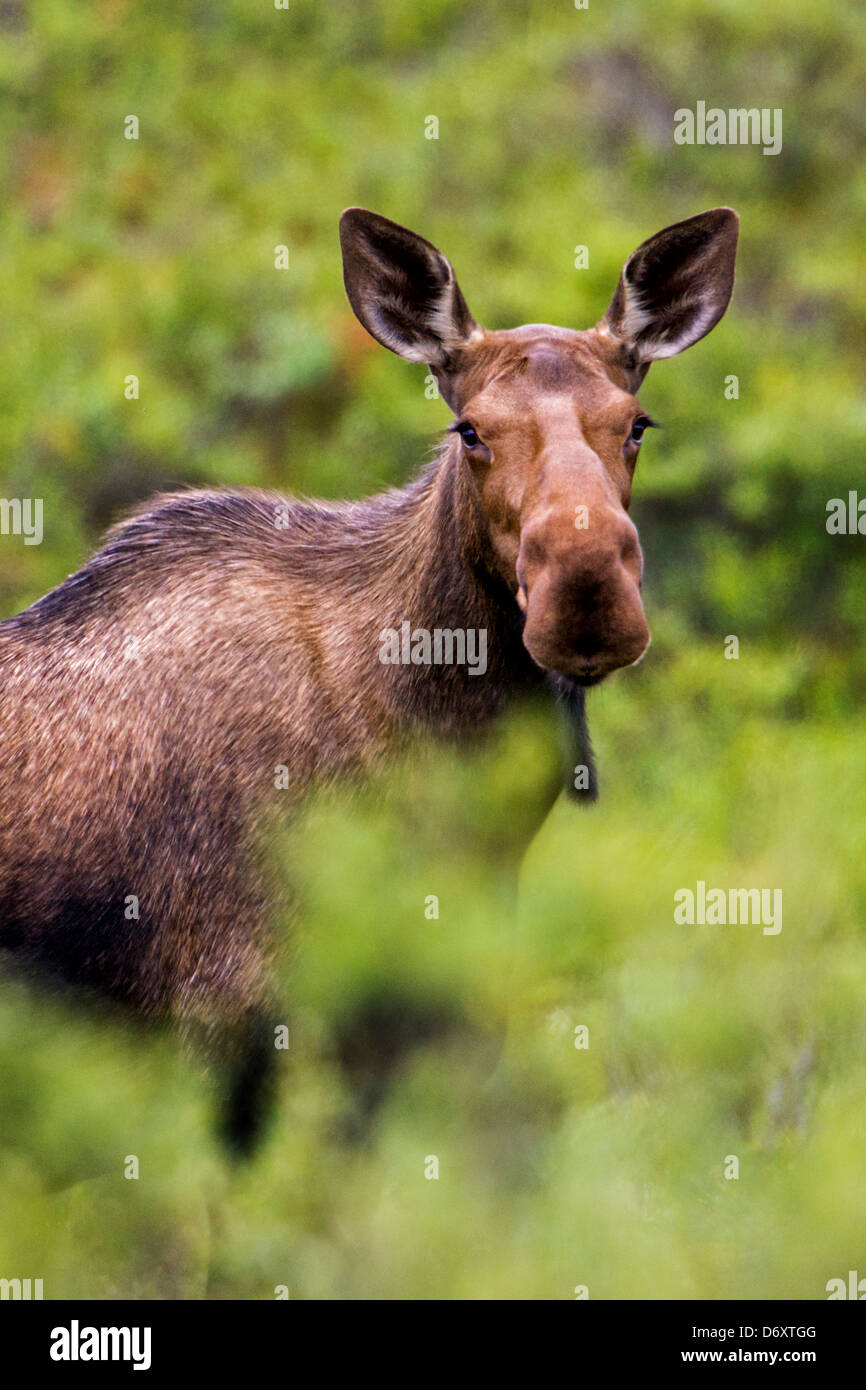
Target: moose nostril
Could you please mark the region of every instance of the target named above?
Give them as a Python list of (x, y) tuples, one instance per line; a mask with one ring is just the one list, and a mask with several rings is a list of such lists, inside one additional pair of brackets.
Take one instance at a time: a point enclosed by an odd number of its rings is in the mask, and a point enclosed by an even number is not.
[(633, 525), (629, 522), (624, 530), (621, 541), (620, 550), (621, 561), (626, 565), (640, 563), (641, 555), (637, 531)]
[(517, 598), (518, 604), (522, 611), (525, 612), (528, 605), (528, 599), (525, 568), (523, 564), (522, 558), (518, 558), (516, 570), (516, 575), (518, 586)]

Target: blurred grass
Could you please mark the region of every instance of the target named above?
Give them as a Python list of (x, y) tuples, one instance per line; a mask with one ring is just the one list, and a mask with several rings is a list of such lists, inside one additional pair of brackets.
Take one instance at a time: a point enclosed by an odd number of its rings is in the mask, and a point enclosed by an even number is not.
[[(536, 779), (550, 752), (544, 721), (523, 714), (477, 762), (426, 761), (396, 777), (387, 797), (321, 806), (277, 848), (300, 893), (280, 982), (291, 1038), (275, 1130), (249, 1172), (229, 1173), (212, 1139), (206, 1081), (173, 1045), (5, 986), (0, 994), (0, 1276), (44, 1277), (46, 1295), (270, 1298), (281, 1284), (295, 1297), (570, 1297), (580, 1283), (595, 1297), (822, 1297), (827, 1280), (866, 1263), (863, 1222), (864, 1007), (863, 574), (861, 538), (826, 535), (826, 500), (860, 484), (863, 434), (864, 18), (857, 4), (661, 0), (651, 7), (366, 0), (347, 6), (85, 3), (9, 0), (0, 13), (0, 303), (0, 491), (45, 499), (45, 543), (0, 545), (0, 609), (13, 613), (76, 568), (120, 510), (158, 488), (198, 481), (356, 497), (409, 476), (448, 414), (424, 396), (424, 374), (374, 346), (353, 322), (342, 292), (336, 226), (341, 207), (360, 202), (418, 229), (451, 256), (474, 314), (493, 328), (539, 319), (585, 327), (604, 312), (624, 257), (653, 230), (718, 202), (739, 209), (743, 233), (734, 305), (713, 334), (678, 361), (654, 367), (640, 395), (666, 429), (643, 450), (634, 508), (647, 556), (646, 600), (655, 642), (647, 661), (591, 696), (603, 801), (589, 813), (559, 803), (525, 863), (520, 915), (513, 916), (510, 865), (538, 807)], [(384, 999), (428, 1010), (427, 1041), (392, 1070), (374, 1123), (352, 1129), (365, 1058), (348, 1065), (340, 1043), (359, 1008)], [(673, 111), (696, 103), (784, 108), (784, 152), (673, 146)], [(673, 892), (697, 882), (784, 889), (784, 931), (674, 926)], [(123, 399), (127, 374), (141, 377), (140, 401)], [(740, 660), (722, 659), (726, 635), (740, 636)], [(590, 246), (589, 270), (574, 270), (574, 245)], [(140, 140), (122, 139), (129, 113), (140, 117)], [(740, 1157), (740, 1180), (722, 1177), (729, 1154)], [(140, 1157), (139, 1179), (123, 1178), (126, 1155)], [(273, 268), (278, 244), (289, 246), (290, 270)], [(427, 115), (439, 116), (439, 140), (423, 138)], [(427, 895), (439, 896), (439, 920), (424, 918)], [(578, 1024), (591, 1030), (588, 1050), (573, 1047)], [(723, 395), (728, 374), (739, 376), (739, 400)], [(439, 1180), (423, 1176), (428, 1154), (439, 1158)]]

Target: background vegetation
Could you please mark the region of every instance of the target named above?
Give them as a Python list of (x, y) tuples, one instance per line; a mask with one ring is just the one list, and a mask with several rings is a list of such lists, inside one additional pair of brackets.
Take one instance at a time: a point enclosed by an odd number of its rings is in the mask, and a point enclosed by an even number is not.
[[(666, 428), (643, 448), (634, 511), (646, 551), (651, 657), (592, 695), (604, 799), (591, 813), (559, 803), (531, 850), (515, 920), (505, 877), (522, 777), (537, 755), (540, 730), (521, 718), (476, 765), (407, 770), (388, 801), (323, 807), (280, 848), (299, 876), (302, 908), (280, 982), (291, 1032), (278, 1119), (256, 1164), (233, 1173), (214, 1144), (203, 1076), (174, 1046), (5, 986), (0, 994), (0, 1276), (44, 1277), (46, 1295), (270, 1298), (281, 1284), (295, 1297), (574, 1297), (767, 1297), (823, 1298), (827, 1279), (866, 1269), (864, 1217), (866, 800), (860, 707), (866, 674), (862, 537), (826, 534), (826, 504), (862, 481), (863, 394), (866, 20), (854, 0), (617, 3), (367, 0), (341, 5), (79, 3), (9, 0), (0, 7), (0, 305), (0, 493), (45, 499), (44, 544), (0, 543), (0, 606), (11, 614), (78, 567), (122, 508), (160, 488), (190, 483), (261, 484), (318, 495), (360, 496), (410, 476), (449, 414), (424, 394), (424, 373), (383, 352), (355, 325), (343, 295), (336, 228), (341, 208), (359, 202), (424, 232), (451, 256), (475, 316), (494, 328), (536, 320), (586, 327), (604, 312), (625, 255), (660, 226), (721, 202), (739, 209), (743, 230), (735, 301), (719, 328), (680, 360), (654, 366), (641, 397)], [(702, 878), (712, 885), (782, 887), (784, 931), (674, 926), (673, 892)], [(784, 150), (674, 146), (673, 111), (696, 104), (783, 108)], [(425, 1041), (389, 1065), (376, 1041), (400, 1029), (401, 1008), (421, 1020)], [(439, 831), (420, 853), (411, 832), (422, 802)], [(125, 1155), (140, 1157), (139, 1181), (123, 1178)], [(440, 896), (440, 920), (424, 919), (427, 894)], [(739, 1156), (740, 1179), (724, 1180), (726, 1155)], [(740, 638), (739, 661), (723, 659), (728, 634)], [(124, 399), (127, 375), (140, 377), (140, 400)], [(127, 115), (139, 116), (140, 139), (123, 138)], [(577, 244), (589, 246), (589, 269), (573, 268)], [(274, 269), (277, 245), (289, 246), (289, 270)], [(579, 1024), (590, 1027), (588, 1050), (573, 1047)]]

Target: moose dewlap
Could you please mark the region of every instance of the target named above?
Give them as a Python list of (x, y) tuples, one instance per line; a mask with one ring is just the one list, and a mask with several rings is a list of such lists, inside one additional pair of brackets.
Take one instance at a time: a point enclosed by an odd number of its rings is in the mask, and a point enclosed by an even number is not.
[[(450, 739), (485, 728), (525, 691), (558, 701), (571, 720), (581, 766), (589, 762), (582, 716), (584, 691), (614, 670), (640, 660), (650, 640), (641, 597), (642, 554), (628, 507), (642, 435), (652, 423), (636, 394), (652, 361), (679, 353), (707, 333), (726, 310), (733, 281), (738, 218), (724, 207), (676, 223), (642, 244), (627, 261), (605, 316), (587, 332), (535, 323), (506, 331), (484, 330), (472, 316), (448, 260), (426, 240), (382, 217), (353, 207), (340, 221), (346, 291), (360, 322), (382, 345), (432, 371), (455, 418), (434, 461), (406, 486), (359, 503), (304, 503), (257, 491), (193, 491), (155, 498), (117, 526), (88, 564), (32, 607), (0, 625), (0, 943), (27, 963), (104, 993), (140, 1012), (204, 1026), (230, 1059), (226, 1132), (241, 1149), (252, 1142), (274, 1052), (268, 1005), (268, 895), (256, 849), (273, 813), (318, 784), (381, 766), (419, 733)], [(449, 633), (461, 660), (434, 659)], [(382, 660), (383, 634), (394, 634), (396, 659)]]

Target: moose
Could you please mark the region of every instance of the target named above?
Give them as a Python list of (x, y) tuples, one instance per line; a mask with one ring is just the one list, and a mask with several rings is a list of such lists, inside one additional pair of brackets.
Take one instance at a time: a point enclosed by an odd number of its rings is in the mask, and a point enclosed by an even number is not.
[[(642, 602), (642, 552), (628, 508), (642, 436), (653, 423), (636, 395), (652, 361), (675, 355), (708, 334), (726, 310), (733, 287), (738, 217), (725, 206), (679, 221), (642, 243), (626, 262), (608, 310), (595, 327), (585, 331), (534, 323), (504, 331), (483, 329), (472, 316), (449, 261), (429, 241), (384, 217), (353, 206), (342, 214), (340, 229), (346, 294), (360, 323), (383, 347), (430, 369), (454, 418), (435, 457), (412, 482), (360, 502), (309, 502), (259, 490), (191, 490), (157, 496), (114, 527), (93, 559), (25, 611), (0, 623), (0, 944), (24, 966), (112, 1000), (146, 1019), (168, 1019), (217, 1039), (227, 1066), (223, 1129), (235, 1152), (252, 1150), (267, 1103), (274, 1052), (269, 1010), (270, 890), (260, 870), (261, 833), (285, 802), (274, 768), (285, 768), (290, 800), (385, 765), (418, 736), (450, 741), (488, 729), (523, 692), (535, 692), (559, 705), (587, 758), (584, 693), (613, 671), (639, 662), (651, 641)], [(408, 623), (419, 630), (486, 634), (484, 674), (458, 662), (382, 661), (382, 634)]]

